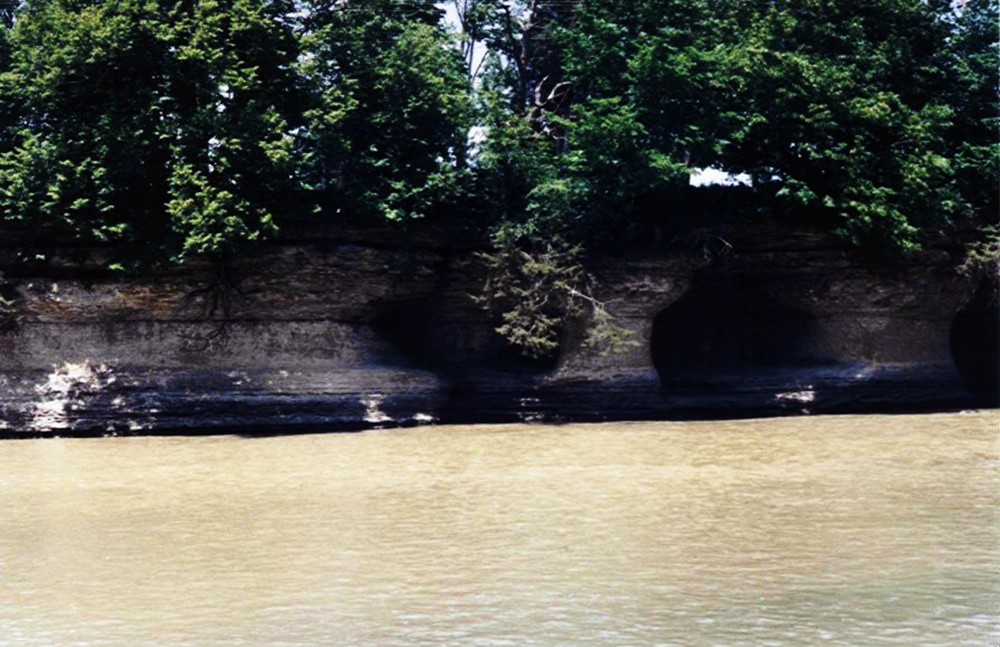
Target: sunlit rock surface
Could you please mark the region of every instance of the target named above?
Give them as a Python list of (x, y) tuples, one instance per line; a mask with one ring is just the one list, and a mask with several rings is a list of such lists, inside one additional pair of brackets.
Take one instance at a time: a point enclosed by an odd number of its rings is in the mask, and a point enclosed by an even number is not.
[[(54, 246), (10, 237), (0, 252), (0, 293), (11, 305), (0, 311), (0, 434), (269, 433), (457, 422), (715, 417), (857, 411), (903, 411), (990, 405), (996, 352), (996, 308), (979, 303), (975, 286), (956, 272), (957, 252), (933, 249), (899, 264), (873, 263), (823, 236), (783, 236), (778, 232), (730, 232), (727, 253), (709, 258), (677, 254), (600, 260), (595, 266), (599, 298), (635, 343), (622, 354), (606, 354), (585, 344), (585, 321), (567, 327), (559, 356), (550, 361), (528, 361), (503, 343), (472, 299), (482, 279), (472, 247), (434, 238), (404, 241), (381, 233), (347, 230), (312, 233), (264, 247), (220, 272), (208, 264), (190, 263), (137, 282), (107, 270), (103, 251)], [(46, 261), (26, 265), (14, 256), (26, 248)]]

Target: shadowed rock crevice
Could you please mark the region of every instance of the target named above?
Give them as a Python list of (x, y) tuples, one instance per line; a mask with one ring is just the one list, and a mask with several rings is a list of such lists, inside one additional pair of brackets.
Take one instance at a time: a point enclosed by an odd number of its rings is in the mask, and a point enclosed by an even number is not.
[(955, 364), (966, 385), (982, 406), (1000, 406), (1000, 307), (991, 289), (984, 285), (979, 288), (971, 300), (957, 312), (951, 328), (951, 349)]
[(484, 422), (507, 422), (522, 418), (522, 403), (531, 401), (537, 380), (553, 368), (554, 358), (534, 359), (524, 356), (497, 335), (484, 315), (449, 290), (444, 289), (427, 299), (400, 302), (380, 311), (370, 324), (383, 350), (377, 361), (390, 365), (432, 374), (441, 382), (433, 412), (433, 420), (449, 423)]
[(449, 310), (447, 302), (432, 296), (432, 298), (402, 302), (381, 310), (372, 322), (372, 328), (379, 339), (384, 342), (390, 356), (384, 359), (407, 366), (435, 372), (445, 376), (461, 378), (480, 373), (499, 372), (526, 376), (537, 376), (551, 371), (555, 365), (555, 357), (533, 358), (525, 356), (495, 333), (484, 315), (479, 315), (479, 320), (470, 318), (466, 313)]

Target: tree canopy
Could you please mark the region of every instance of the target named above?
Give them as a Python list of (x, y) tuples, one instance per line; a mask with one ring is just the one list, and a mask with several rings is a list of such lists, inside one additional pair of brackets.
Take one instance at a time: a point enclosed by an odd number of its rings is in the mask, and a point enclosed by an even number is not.
[(18, 16), (10, 36), (12, 62), (0, 79), (0, 95), (14, 117), (5, 132), (6, 148), (0, 156), (0, 209), (6, 218), (102, 241), (124, 241), (153, 246), (166, 256), (225, 252), (239, 241), (254, 241), (274, 229), (275, 213), (286, 206), (281, 194), (293, 185), (295, 172), (291, 128), (301, 119), (295, 107), (297, 39), (283, 19), (291, 5), (240, 0), (164, 3), (124, 0), (115, 3), (54, 1), (29, 4)]

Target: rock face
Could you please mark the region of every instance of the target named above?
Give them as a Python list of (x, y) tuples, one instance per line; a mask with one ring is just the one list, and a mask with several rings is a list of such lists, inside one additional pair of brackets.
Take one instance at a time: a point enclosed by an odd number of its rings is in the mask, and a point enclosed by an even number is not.
[(744, 416), (790, 413), (892, 411), (966, 407), (989, 402), (997, 388), (988, 381), (996, 364), (995, 311), (954, 269), (955, 260), (945, 251), (929, 251), (903, 264), (875, 265), (821, 237), (784, 241), (781, 235), (732, 234), (733, 253), (698, 262), (676, 257), (610, 259), (596, 266), (601, 299), (636, 343), (623, 354), (607, 355), (586, 346), (583, 322), (566, 330), (560, 356), (552, 362), (529, 362), (507, 348), (473, 300), (481, 273), (472, 251), (430, 241), (403, 241), (358, 230), (314, 233), (274, 244), (230, 264), (225, 274), (209, 264), (191, 263), (139, 282), (103, 270), (102, 251), (28, 243), (31, 253), (47, 260), (33, 268), (14, 258), (26, 244), (13, 238), (1, 252), (0, 315), (0, 431), (3, 435), (221, 432), (271, 433), (446, 422), (579, 419), (585, 420)]

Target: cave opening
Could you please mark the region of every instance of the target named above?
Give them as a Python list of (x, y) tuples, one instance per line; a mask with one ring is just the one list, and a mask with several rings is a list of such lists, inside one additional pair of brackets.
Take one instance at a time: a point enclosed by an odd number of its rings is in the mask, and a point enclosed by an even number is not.
[(952, 358), (961, 377), (980, 405), (993, 407), (1000, 406), (1000, 308), (995, 290), (987, 284), (982, 284), (971, 300), (957, 312), (952, 324), (950, 337)]
[(683, 297), (655, 317), (651, 339), (651, 353), (654, 366), (662, 382), (698, 374), (735, 373), (807, 365), (821, 359), (816, 339), (816, 321), (811, 314), (783, 303), (767, 293), (765, 286), (735, 277), (724, 276), (697, 280)]

